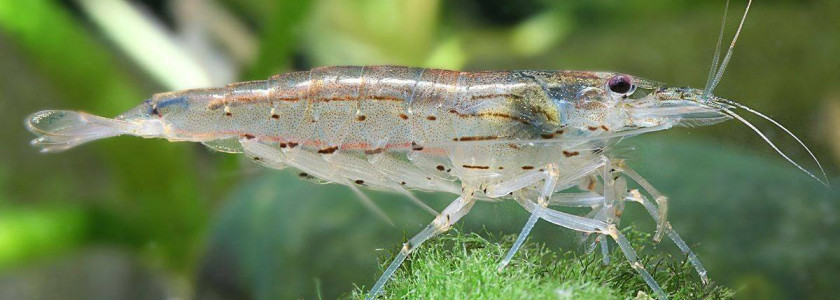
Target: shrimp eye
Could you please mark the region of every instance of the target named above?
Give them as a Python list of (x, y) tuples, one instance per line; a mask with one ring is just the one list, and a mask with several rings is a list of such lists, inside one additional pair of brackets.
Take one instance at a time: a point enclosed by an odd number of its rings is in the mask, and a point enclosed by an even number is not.
[(631, 81), (632, 81), (630, 77), (626, 75), (616, 75), (609, 79), (607, 84), (610, 91), (614, 93), (621, 94), (628, 94), (635, 90), (634, 86)]

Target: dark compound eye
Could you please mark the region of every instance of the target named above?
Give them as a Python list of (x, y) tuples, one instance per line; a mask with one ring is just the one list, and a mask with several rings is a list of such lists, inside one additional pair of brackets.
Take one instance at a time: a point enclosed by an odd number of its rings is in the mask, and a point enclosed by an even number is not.
[(626, 75), (618, 75), (611, 78), (608, 82), (608, 86), (609, 90), (615, 93), (622, 94), (627, 94), (633, 90), (633, 86), (632, 81), (630, 77)]

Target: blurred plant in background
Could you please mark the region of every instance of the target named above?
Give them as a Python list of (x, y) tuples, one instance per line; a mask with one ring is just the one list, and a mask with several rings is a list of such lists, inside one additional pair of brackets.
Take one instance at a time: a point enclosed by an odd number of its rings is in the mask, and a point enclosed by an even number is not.
[[(157, 92), (267, 78), (272, 74), (324, 65), (396, 64), (470, 70), (497, 69), (585, 69), (622, 71), (679, 85), (698, 85), (705, 81), (723, 3), (676, 1), (492, 1), (384, 0), (332, 1), (159, 0), (141, 1), (107, 0), (0, 0), (0, 107), (4, 111), (0, 165), (0, 299), (204, 298), (209, 299), (335, 297), (352, 292), (353, 284), (370, 286), (377, 274), (377, 248), (391, 249), (428, 222), (429, 216), (391, 194), (372, 193), (375, 201), (398, 223), (393, 228), (375, 218), (343, 187), (302, 182), (292, 172), (264, 170), (230, 155), (209, 152), (198, 145), (126, 138), (106, 140), (56, 155), (41, 155), (26, 144), (31, 137), (21, 125), (26, 114), (45, 108), (78, 109), (113, 116)], [(711, 278), (738, 291), (739, 297), (772, 299), (797, 298), (825, 299), (836, 295), (840, 274), (840, 206), (838, 194), (823, 188), (774, 155), (747, 129), (732, 122), (710, 128), (674, 130), (627, 140), (629, 161), (672, 198), (671, 220), (711, 270)], [(840, 99), (832, 83), (840, 81), (840, 27), (840, 4), (831, 0), (793, 1), (757, 1), (732, 63), (717, 93), (760, 109), (800, 135), (824, 162), (835, 186), (840, 160)], [(527, 217), (514, 203), (483, 204), (465, 219), (464, 230), (516, 233)], [(562, 229), (538, 225), (534, 238), (553, 247), (576, 248), (576, 236)], [(421, 194), (438, 209), (451, 195)], [(779, 140), (796, 157), (805, 158), (791, 140)], [(644, 212), (631, 206), (630, 217)], [(640, 229), (653, 227), (647, 222), (637, 222)]]

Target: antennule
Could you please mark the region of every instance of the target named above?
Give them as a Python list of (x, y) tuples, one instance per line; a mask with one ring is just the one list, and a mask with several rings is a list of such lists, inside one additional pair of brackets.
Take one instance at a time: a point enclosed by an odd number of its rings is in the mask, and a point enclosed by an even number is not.
[(719, 83), (732, 56), (734, 47), (739, 37), (740, 33), (742, 29), (751, 6), (752, 0), (748, 0), (748, 3), (737, 30), (730, 45), (724, 58), (719, 68), (711, 85), (708, 85), (706, 88), (710, 94)]
[(720, 61), (720, 54), (722, 41), (725, 30), (726, 21), (730, 2), (730, 0), (727, 0), (725, 6), (723, 16), (721, 22), (720, 30), (714, 53), (710, 70), (705, 86), (704, 90), (702, 95), (704, 99), (708, 99), (708, 96), (710, 96), (712, 91), (710, 88), (715, 74), (718, 68)]

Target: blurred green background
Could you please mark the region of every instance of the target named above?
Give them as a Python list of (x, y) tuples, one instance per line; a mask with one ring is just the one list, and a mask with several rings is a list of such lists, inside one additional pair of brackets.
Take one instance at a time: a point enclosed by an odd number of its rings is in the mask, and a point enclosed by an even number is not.
[[(211, 152), (200, 145), (133, 138), (112, 138), (58, 154), (42, 155), (27, 144), (32, 137), (22, 123), (27, 114), (43, 109), (76, 109), (107, 116), (116, 115), (157, 92), (267, 78), (272, 74), (327, 65), (395, 64), (470, 70), (505, 69), (578, 69), (619, 71), (682, 86), (700, 87), (705, 82), (723, 8), (723, 1), (606, 0), (602, 1), (406, 0), (311, 1), (181, 0), (120, 1), (116, 0), (0, 0), (0, 139), (0, 299), (218, 299), (333, 298), (348, 294), (355, 285), (371, 286), (379, 272), (377, 260), (428, 223), (432, 217), (393, 193), (369, 193), (397, 224), (393, 228), (374, 216), (344, 187), (299, 181), (294, 171), (266, 170), (236, 156)], [(776, 155), (744, 125), (729, 122), (708, 128), (680, 128), (626, 140), (622, 155), (656, 186), (671, 197), (671, 222), (700, 256), (715, 281), (737, 290), (737, 299), (829, 299), (840, 293), (840, 194), (825, 188)], [(756, 1), (731, 64), (715, 94), (750, 105), (788, 126), (813, 148), (837, 190), (840, 161), (840, 2), (833, 0), (789, 1)], [(463, 230), (516, 234), (528, 216), (513, 203), (480, 203), (464, 221)], [(532, 237), (553, 247), (580, 247), (570, 231), (539, 223)], [(764, 121), (756, 124), (810, 170), (817, 168), (793, 141)], [(625, 221), (647, 230), (654, 227), (639, 207), (629, 207)], [(420, 197), (439, 210), (455, 196), (419, 193)], [(730, 35), (745, 3), (734, 1), (730, 16)], [(668, 242), (661, 243), (662, 251), (675, 251)]]

